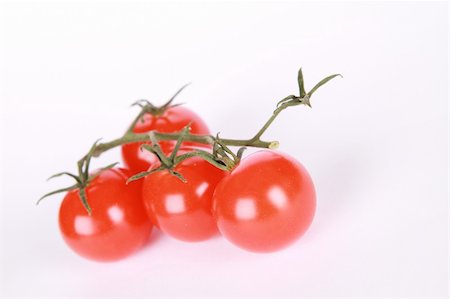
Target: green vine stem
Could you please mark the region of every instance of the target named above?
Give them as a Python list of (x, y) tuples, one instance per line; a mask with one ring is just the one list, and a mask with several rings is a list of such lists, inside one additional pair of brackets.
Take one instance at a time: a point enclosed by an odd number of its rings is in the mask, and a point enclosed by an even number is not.
[[(334, 74), (323, 79), (318, 83), (308, 92), (305, 91), (302, 69), (300, 68), (297, 79), (299, 90), (299, 96), (294, 95), (290, 95), (280, 100), (272, 114), (257, 133), (251, 139), (232, 139), (215, 137), (211, 135), (198, 135), (189, 133), (187, 129), (174, 133), (164, 133), (156, 131), (151, 131), (147, 133), (134, 133), (133, 128), (140, 121), (144, 121), (145, 114), (151, 114), (155, 116), (162, 115), (165, 110), (178, 105), (171, 105), (174, 99), (188, 84), (179, 89), (170, 99), (167, 103), (160, 107), (155, 106), (146, 100), (141, 100), (133, 104), (141, 107), (141, 111), (131, 123), (124, 135), (118, 138), (108, 142), (102, 143), (95, 142), (88, 153), (81, 158), (77, 163), (78, 169), (78, 176), (65, 172), (58, 174), (53, 177), (65, 174), (70, 176), (75, 179), (76, 184), (70, 187), (61, 189), (48, 193), (41, 198), (38, 202), (45, 197), (58, 193), (79, 188), (81, 199), (88, 212), (90, 212), (85, 193), (85, 189), (88, 185), (95, 175), (89, 176), (89, 165), (92, 157), (97, 157), (109, 150), (128, 143), (143, 142), (153, 144), (153, 148), (146, 147), (147, 150), (158, 152), (158, 142), (166, 140), (178, 140), (178, 147), (182, 141), (180, 140), (213, 145), (215, 153), (211, 154), (207, 152), (199, 150), (194, 150), (178, 157), (170, 156), (171, 161), (162, 161), (168, 164), (178, 163), (184, 160), (196, 156), (206, 159), (219, 168), (231, 169), (227, 163), (223, 165), (219, 163), (226, 161), (229, 153), (236, 163), (242, 155), (243, 150), (248, 147), (275, 149), (279, 146), (279, 141), (267, 141), (261, 140), (262, 136), (281, 112), (291, 106), (304, 105), (311, 107), (310, 98), (317, 89), (332, 79), (338, 76), (343, 77), (339, 74)], [(235, 155), (227, 146), (241, 147)], [(222, 157), (222, 161), (215, 159), (216, 149)], [(112, 164), (100, 169), (100, 171), (114, 167), (116, 164)], [(167, 158), (162, 154), (159, 158), (163, 160)]]
[[(220, 138), (220, 141), (226, 146), (249, 147), (275, 149), (279, 147), (279, 141), (263, 141), (260, 138), (282, 111), (291, 106), (304, 105), (311, 107), (310, 100), (311, 96), (318, 88), (337, 76), (343, 77), (339, 74), (334, 74), (323, 79), (312, 88), (310, 92), (306, 93), (305, 90), (302, 69), (300, 68), (298, 75), (299, 96), (290, 95), (279, 101), (276, 109), (260, 130), (250, 139), (234, 139)], [(142, 119), (146, 113), (160, 114), (163, 110), (168, 108), (174, 99), (189, 84), (186, 84), (176, 92), (168, 102), (159, 108), (144, 100), (136, 102), (142, 109), (138, 115), (134, 120), (125, 134), (121, 137), (105, 143), (100, 143), (95, 145), (92, 150), (91, 157), (99, 157), (102, 153), (119, 146), (130, 143), (139, 142), (147, 142), (151, 141), (151, 135), (158, 141), (169, 140), (179, 140), (181, 132), (173, 133), (163, 133), (155, 131), (147, 133), (133, 133), (132, 129), (140, 119)], [(212, 145), (217, 141), (217, 137), (210, 135), (200, 135), (185, 133), (183, 139), (184, 141), (188, 141)], [(87, 154), (78, 161), (79, 167), (85, 163), (88, 156)]]

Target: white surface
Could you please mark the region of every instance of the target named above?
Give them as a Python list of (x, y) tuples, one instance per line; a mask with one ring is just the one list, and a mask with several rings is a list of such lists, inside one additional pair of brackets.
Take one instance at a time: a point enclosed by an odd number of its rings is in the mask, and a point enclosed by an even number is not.
[[(106, 4), (0, 4), (0, 102), (1, 134), (0, 295), (7, 297), (51, 297), (216, 296), (293, 297), (446, 296), (448, 291), (448, 128), (448, 6), (447, 2), (347, 3), (290, 3), (278, 4)], [(312, 100), (313, 110), (298, 106), (282, 114), (265, 137), (281, 141), (281, 149), (297, 157), (309, 170), (317, 186), (318, 206), (316, 218), (307, 235), (287, 250), (273, 254), (251, 254), (235, 248), (220, 238), (197, 244), (182, 243), (156, 233), (152, 243), (135, 256), (118, 263), (100, 264), (79, 258), (66, 247), (59, 235), (56, 219), (61, 196), (50, 198), (37, 208), (33, 203), (41, 194), (67, 183), (63, 180), (46, 183), (45, 177), (62, 170), (74, 170), (75, 162), (97, 137), (114, 138), (124, 130), (136, 111), (127, 107), (139, 98), (148, 98), (160, 104), (185, 82), (194, 82), (178, 99), (203, 116), (213, 131), (221, 131), (223, 136), (250, 137), (270, 114), (277, 100), (296, 91), (296, 70), (303, 65), (307, 88), (327, 74), (339, 72), (345, 75), (319, 90)], [(95, 165), (105, 165), (120, 158), (116, 151), (103, 156)]]

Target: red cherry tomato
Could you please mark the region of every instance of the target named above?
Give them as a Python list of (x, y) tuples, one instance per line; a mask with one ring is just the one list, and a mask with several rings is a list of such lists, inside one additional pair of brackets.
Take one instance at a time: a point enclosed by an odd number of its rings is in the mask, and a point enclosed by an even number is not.
[[(155, 224), (162, 231), (172, 237), (180, 240), (193, 242), (206, 240), (218, 234), (217, 226), (211, 212), (212, 204), (212, 195), (217, 184), (227, 173), (212, 165), (206, 161), (198, 157), (193, 157), (182, 162), (175, 167), (174, 171), (179, 172), (187, 181), (183, 182), (178, 178), (172, 175), (166, 170), (156, 172), (145, 177), (143, 185), (143, 198), (148, 214)], [(179, 153), (184, 152), (181, 149)]]
[[(150, 114), (146, 114), (144, 117), (144, 122), (138, 121), (133, 130), (134, 133), (144, 133), (153, 130), (166, 133), (173, 133), (181, 130), (191, 122), (191, 128), (190, 133), (195, 134), (209, 134), (209, 130), (203, 120), (198, 115), (186, 108), (179, 106), (175, 107), (169, 108), (160, 116), (154, 116)], [(145, 171), (152, 165), (157, 162), (157, 158), (150, 152), (141, 150), (141, 145), (144, 143), (131, 143), (122, 146), (122, 156), (125, 163), (132, 171), (134, 173)], [(161, 141), (160, 145), (164, 153), (170, 153), (176, 141)], [(196, 144), (191, 142), (184, 142), (183, 145), (191, 145)]]
[(236, 168), (217, 185), (213, 199), (213, 210), (220, 232), (230, 241), (241, 248), (255, 252), (270, 252), (279, 250), (287, 246), (296, 240), (307, 230), (313, 219), (316, 203), (313, 183), (305, 168), (293, 158), (285, 154), (273, 151), (259, 151), (242, 160)]
[(127, 185), (126, 181), (130, 174), (128, 170), (120, 169), (110, 169), (104, 171), (94, 178), (86, 189), (87, 198), (92, 211), (90, 216), (79, 199), (79, 190), (73, 190), (67, 193), (61, 205), (59, 212), (59, 225), (63, 238), (70, 248), (80, 255), (89, 259), (100, 261), (111, 261), (121, 259), (131, 254), (145, 244), (149, 237), (152, 229), (152, 224), (146, 213), (141, 198), (142, 182), (133, 182)]

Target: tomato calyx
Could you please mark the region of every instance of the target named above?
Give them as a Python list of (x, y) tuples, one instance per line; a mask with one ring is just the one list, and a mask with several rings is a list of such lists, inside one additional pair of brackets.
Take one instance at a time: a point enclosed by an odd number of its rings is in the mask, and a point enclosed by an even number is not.
[(307, 106), (311, 108), (310, 98), (315, 91), (320, 87), (332, 79), (338, 76), (342, 77), (342, 74), (334, 74), (326, 77), (319, 82), (308, 92), (305, 91), (303, 73), (300, 67), (298, 74), (299, 96), (291, 95), (284, 98), (277, 103), (277, 110), (281, 107), (293, 106), (302, 104)]
[(147, 171), (141, 172), (131, 177), (127, 181), (127, 183), (143, 178), (157, 171), (168, 170), (170, 174), (176, 177), (185, 183), (187, 182), (181, 173), (174, 170), (176, 166), (185, 160), (195, 157), (199, 157), (216, 167), (223, 170), (228, 171), (232, 170), (240, 160), (245, 149), (245, 147), (241, 147), (236, 154), (226, 146), (217, 134), (214, 139), (212, 153), (198, 148), (192, 148), (188, 151), (179, 155), (178, 154), (185, 137), (188, 136), (190, 129), (190, 123), (180, 131), (179, 136), (173, 150), (169, 156), (164, 153), (159, 143), (154, 131), (149, 132), (151, 144), (143, 144), (141, 147), (142, 150), (147, 150), (156, 156), (160, 162), (160, 166), (151, 169)]
[(182, 105), (184, 103), (172, 104), (174, 100), (185, 88), (192, 83), (187, 83), (177, 90), (177, 92), (164, 104), (160, 106), (155, 105), (146, 99), (142, 99), (135, 102), (130, 106), (137, 106), (141, 108), (140, 112), (128, 129), (127, 132), (128, 133), (132, 132), (134, 127), (139, 121), (143, 123), (145, 122), (145, 118), (144, 118), (146, 114), (150, 114), (155, 117), (161, 116), (165, 113), (167, 109)]
[(163, 152), (159, 143), (152, 131), (149, 133), (151, 144), (144, 144), (141, 146), (141, 150), (146, 150), (154, 154), (158, 158), (161, 165), (159, 167), (146, 171), (137, 174), (131, 177), (127, 180), (127, 184), (130, 182), (143, 178), (148, 175), (157, 171), (168, 170), (170, 174), (176, 177), (182, 181), (182, 182), (186, 182), (185, 178), (179, 173), (172, 169), (177, 164), (175, 160), (177, 154), (179, 150), (184, 138), (189, 132), (190, 128), (190, 124), (189, 124), (182, 129), (180, 135), (170, 156), (166, 156)]
[(100, 140), (99, 138), (92, 146), (90, 150), (86, 156), (78, 162), (78, 175), (73, 174), (69, 172), (61, 172), (53, 175), (48, 178), (48, 180), (66, 175), (74, 179), (76, 183), (74, 185), (64, 188), (55, 190), (44, 195), (38, 200), (36, 204), (38, 204), (45, 198), (52, 195), (73, 190), (75, 189), (79, 189), (79, 193), (80, 199), (84, 207), (90, 216), (91, 212), (91, 208), (88, 202), (86, 193), (86, 189), (91, 181), (94, 179), (104, 171), (112, 168), (116, 166), (118, 162), (113, 163), (101, 168), (97, 170), (91, 175), (89, 171), (90, 162), (94, 154), (97, 145)]

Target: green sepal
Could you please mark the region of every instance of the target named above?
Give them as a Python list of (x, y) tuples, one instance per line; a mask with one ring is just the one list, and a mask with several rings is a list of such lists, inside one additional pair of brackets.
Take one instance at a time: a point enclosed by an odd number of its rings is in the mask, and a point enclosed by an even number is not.
[(150, 145), (146, 143), (145, 143), (140, 146), (141, 151), (143, 149), (148, 151), (154, 154), (155, 154), (155, 152), (154, 148)]
[(144, 107), (146, 106), (139, 101), (143, 101), (141, 100), (136, 102), (135, 102), (130, 105), (132, 107), (137, 106), (141, 108), (142, 109), (146, 108)]
[(236, 155), (238, 159), (239, 162), (242, 158), (244, 151), (248, 148), (244, 147), (240, 147), (242, 148), (239, 148)]
[(175, 171), (170, 169), (169, 172), (169, 173), (177, 178), (183, 182), (183, 183), (187, 183), (187, 181), (181, 173)]
[(71, 173), (67, 172), (60, 172), (62, 173), (58, 173), (51, 176), (47, 179), (47, 181), (52, 179), (58, 177), (65, 175), (66, 175), (74, 179), (75, 179), (78, 184), (81, 184), (81, 182), (78, 176), (75, 175)]
[(296, 98), (296, 96), (294, 95), (289, 95), (278, 102), (276, 107), (278, 108), (278, 107), (284, 103)]
[(130, 105), (131, 107), (136, 106), (138, 106), (142, 108), (143, 109), (147, 106), (151, 108), (156, 108), (151, 102), (145, 99), (141, 99), (135, 102)]
[(157, 168), (150, 171), (147, 171), (141, 172), (130, 177), (126, 182), (126, 184), (127, 184), (133, 181), (138, 180), (147, 176), (155, 172), (160, 171), (166, 169), (165, 167), (161, 166)]
[(64, 192), (70, 191), (75, 189), (78, 188), (78, 185), (74, 185), (69, 187), (59, 189), (48, 193), (44, 195), (40, 198), (37, 200), (36, 205), (38, 205), (43, 199), (52, 195), (53, 195)]
[(223, 150), (223, 153), (220, 153), (225, 157), (223, 158), (228, 158), (227, 154), (231, 155), (233, 159), (233, 160), (237, 160), (237, 157), (235, 153), (225, 145), (219, 137), (219, 134), (217, 134), (216, 137), (216, 142), (219, 146), (219, 148)]
[(325, 84), (332, 79), (338, 76), (343, 77), (341, 74), (333, 74), (335, 75), (331, 75), (323, 79), (312, 88), (307, 94), (308, 97), (311, 97), (314, 92), (323, 85)]
[(90, 206), (87, 200), (87, 197), (85, 187), (80, 187), (79, 190), (79, 195), (82, 203), (84, 207), (90, 216), (92, 211)]
[(171, 168), (173, 165), (172, 161), (165, 155), (161, 148), (158, 140), (156, 136), (155, 135), (154, 131), (150, 131), (148, 134), (151, 142), (152, 144), (151, 146), (151, 150), (147, 147), (144, 146), (144, 148), (153, 152), (158, 158), (163, 165), (167, 168)]
[(302, 68), (300, 68), (298, 72), (298, 83), (300, 95), (301, 99), (302, 98), (306, 95), (306, 93), (304, 85), (304, 80), (302, 70)]
[(93, 144), (91, 148), (86, 156), (86, 160), (85, 168), (83, 173), (83, 177), (84, 181), (87, 181), (89, 177), (89, 168), (91, 159), (95, 151), (97, 145), (101, 138), (98, 138)]
[(216, 159), (216, 157), (210, 153), (206, 151), (197, 149), (193, 151), (180, 155), (175, 158), (174, 164), (176, 165), (187, 159), (197, 156), (208, 162), (214, 166), (218, 168), (226, 171), (229, 170), (226, 165), (221, 161)]
[(158, 109), (163, 111), (168, 108), (176, 97), (187, 87), (191, 84), (190, 82), (184, 85), (170, 98), (168, 102), (167, 102), (162, 106)]
[(115, 162), (113, 163), (112, 163), (104, 167), (100, 168), (100, 171), (104, 171), (112, 168), (119, 164), (119, 162)]
[(174, 158), (176, 157), (176, 156), (183, 141), (185, 137), (189, 133), (191, 124), (192, 124), (192, 121), (191, 121), (181, 130), (180, 135), (176, 142), (175, 146), (169, 158), (170, 162), (171, 160), (173, 165)]
[(104, 171), (112, 168), (119, 164), (119, 162), (115, 162), (108, 165), (99, 169), (94, 175), (89, 176), (87, 183), (91, 182), (92, 180), (98, 176)]

